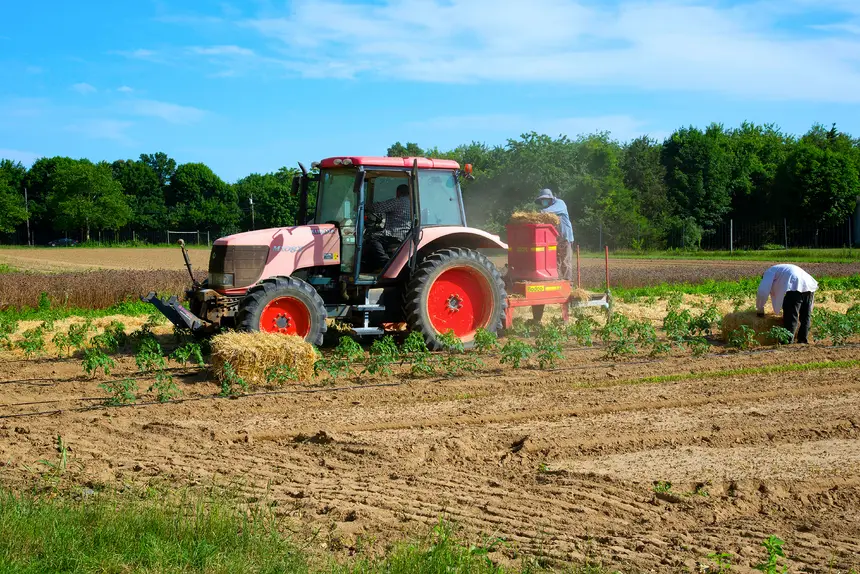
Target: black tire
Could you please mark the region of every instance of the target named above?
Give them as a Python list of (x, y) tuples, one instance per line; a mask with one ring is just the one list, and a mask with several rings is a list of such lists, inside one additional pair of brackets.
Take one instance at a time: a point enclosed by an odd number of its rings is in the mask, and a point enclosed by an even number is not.
[(303, 304), (308, 314), (308, 330), (305, 340), (316, 345), (321, 345), (327, 328), (326, 320), (327, 316), (325, 305), (321, 297), (312, 286), (298, 278), (288, 277), (276, 277), (267, 279), (251, 288), (240, 302), (235, 318), (237, 330), (251, 332), (261, 331), (261, 322), (263, 311), (273, 300), (284, 297), (288, 297), (297, 300)]
[[(428, 309), (428, 298), (434, 283), (444, 272), (458, 268), (470, 271), (476, 277), (484, 279), (489, 304), (482, 308), (482, 315), (486, 315), (483, 325), (478, 325), (489, 331), (495, 333), (500, 332), (504, 323), (507, 300), (504, 283), (498, 270), (488, 258), (474, 250), (462, 248), (437, 250), (424, 258), (417, 267), (405, 293), (405, 314), (410, 329), (421, 333), (429, 349), (434, 350), (442, 350), (437, 330), (432, 324)], [(472, 348), (474, 344), (474, 335), (468, 335), (461, 338), (465, 348)]]

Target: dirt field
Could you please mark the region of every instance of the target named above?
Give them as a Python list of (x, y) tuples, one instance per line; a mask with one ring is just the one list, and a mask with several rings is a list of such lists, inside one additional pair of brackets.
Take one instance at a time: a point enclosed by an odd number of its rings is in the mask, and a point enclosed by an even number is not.
[[(22, 270), (45, 271), (79, 271), (97, 269), (129, 269), (144, 270), (167, 269), (185, 273), (183, 261), (179, 249), (162, 248), (50, 249), (8, 249), (0, 249), (0, 263)], [(610, 285), (616, 287), (637, 287), (684, 282), (698, 283), (708, 279), (721, 280), (736, 280), (741, 278), (759, 276), (772, 264), (782, 262), (673, 260), (617, 259), (610, 261)], [(840, 277), (860, 273), (860, 263), (804, 263), (803, 267), (814, 276)], [(604, 281), (604, 261), (600, 259), (582, 259), (582, 283), (587, 288), (602, 288)], [(189, 252), (195, 270), (206, 271), (208, 264), (209, 250), (192, 248)], [(506, 262), (505, 258), (493, 256), (493, 261), (501, 268)]]
[[(0, 478), (17, 485), (34, 479), (24, 467), (40, 459), (57, 460), (53, 442), (59, 433), (69, 445), (76, 479), (92, 486), (238, 484), (250, 501), (270, 497), (301, 537), (319, 528), (316, 543), (347, 556), (359, 545), (376, 549), (410, 534), (421, 534), (442, 516), (457, 522), (468, 536), (501, 536), (509, 546), (493, 556), (514, 559), (521, 552), (543, 556), (547, 561), (593, 560), (623, 571), (696, 571), (709, 552), (730, 552), (744, 571), (764, 557), (760, 542), (772, 533), (785, 539), (793, 570), (845, 572), (860, 565), (860, 370), (848, 367), (782, 373), (718, 376), (713, 373), (739, 368), (860, 359), (860, 347), (811, 346), (738, 354), (718, 349), (709, 357), (675, 356), (655, 361), (644, 357), (618, 362), (603, 360), (599, 349), (567, 349), (565, 362), (551, 371), (513, 370), (490, 357), (483, 373), (450, 379), (412, 380), (399, 375), (365, 382), (341, 381), (342, 388), (289, 386), (276, 393), (230, 400), (214, 397), (219, 388), (203, 373), (175, 374), (187, 402), (107, 408), (100, 405), (98, 382), (81, 376), (80, 359), (20, 361), (6, 354), (0, 366)], [(114, 377), (134, 376), (134, 361), (127, 357), (119, 361)], [(684, 375), (683, 380), (642, 381), (645, 376)]]

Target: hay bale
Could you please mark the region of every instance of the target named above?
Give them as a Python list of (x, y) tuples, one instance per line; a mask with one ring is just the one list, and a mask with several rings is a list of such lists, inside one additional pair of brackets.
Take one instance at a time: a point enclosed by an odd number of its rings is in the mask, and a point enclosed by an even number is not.
[(755, 330), (757, 339), (759, 343), (764, 345), (777, 343), (777, 342), (763, 335), (775, 326), (783, 326), (783, 320), (782, 316), (767, 313), (764, 317), (758, 317), (756, 311), (741, 311), (727, 314), (723, 317), (722, 326), (722, 337), (724, 341), (728, 341), (729, 335), (743, 325), (745, 325)]
[(560, 222), (558, 216), (552, 213), (530, 212), (514, 212), (508, 222), (509, 225), (524, 224), (552, 224), (550, 225), (558, 226)]
[(258, 332), (253, 333), (229, 331), (215, 336), (211, 341), (211, 357), (213, 370), (219, 382), (224, 380), (225, 372), (224, 367), (228, 362), (235, 373), (251, 385), (265, 385), (267, 381), (266, 373), (270, 368), (284, 365), (293, 369), (301, 382), (312, 379), (316, 354), (314, 346), (297, 336)]

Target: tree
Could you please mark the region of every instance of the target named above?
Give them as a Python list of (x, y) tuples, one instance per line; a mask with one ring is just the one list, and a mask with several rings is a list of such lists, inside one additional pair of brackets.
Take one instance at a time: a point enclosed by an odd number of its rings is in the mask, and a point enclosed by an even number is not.
[(729, 186), (731, 174), (731, 157), (728, 147), (728, 138), (720, 125), (712, 124), (703, 132), (695, 127), (683, 128), (675, 132), (664, 142), (661, 157), (665, 169), (669, 200), (673, 203), (673, 211), (681, 218), (692, 217), (698, 225), (705, 229), (713, 229), (723, 218), (730, 209), (731, 201)]
[(128, 205), (121, 184), (113, 179), (110, 166), (104, 162), (95, 165), (87, 160), (80, 160), (75, 162), (61, 164), (52, 175), (48, 203), (53, 215), (54, 223), (57, 228), (67, 232), (73, 229), (83, 229), (85, 241), (89, 241), (91, 229), (118, 229), (128, 223), (132, 216), (132, 211)]
[[(277, 173), (258, 174), (254, 173), (240, 180), (233, 186), (236, 192), (238, 201), (243, 213), (241, 225), (243, 229), (251, 229), (252, 225), (257, 229), (296, 225), (296, 214), (298, 207), (298, 198), (291, 195), (292, 183), (293, 176), (297, 175), (297, 170), (292, 170), (282, 166)], [(251, 197), (254, 203), (254, 222), (252, 222), (249, 206)]]
[(176, 170), (177, 166), (176, 161), (168, 157), (164, 152), (158, 152), (154, 154), (141, 154), (140, 161), (152, 169), (158, 179), (159, 184), (162, 188), (166, 188), (169, 184)]
[(415, 143), (408, 142), (404, 147), (399, 141), (388, 148), (386, 156), (391, 157), (421, 157), (425, 155), (425, 152)]
[(779, 169), (794, 143), (792, 138), (784, 134), (774, 125), (759, 126), (745, 121), (741, 126), (728, 132), (732, 166), (729, 187), (731, 197), (733, 218), (759, 220), (773, 202), (775, 180)]
[(0, 232), (7, 233), (14, 232), (16, 226), (24, 222), (27, 216), (23, 192), (23, 184), (27, 169), (19, 162), (14, 162), (3, 158), (0, 162)]
[(120, 183), (128, 199), (129, 204), (133, 212), (133, 219), (132, 226), (137, 229), (163, 229), (167, 221), (167, 209), (165, 201), (164, 192), (157, 175), (150, 165), (143, 161), (125, 160), (118, 160), (111, 165), (114, 179)]
[(207, 166), (201, 163), (188, 163), (178, 166), (170, 181), (168, 199), (171, 222), (187, 229), (200, 229), (216, 231), (231, 231), (235, 229), (241, 218), (237, 200), (236, 190), (222, 180)]
[(813, 222), (818, 226), (839, 225), (855, 212), (857, 199), (860, 194), (860, 181), (852, 159), (846, 153), (821, 148), (807, 140), (798, 144), (788, 157), (779, 176), (779, 187), (783, 192), (780, 198), (785, 214)]

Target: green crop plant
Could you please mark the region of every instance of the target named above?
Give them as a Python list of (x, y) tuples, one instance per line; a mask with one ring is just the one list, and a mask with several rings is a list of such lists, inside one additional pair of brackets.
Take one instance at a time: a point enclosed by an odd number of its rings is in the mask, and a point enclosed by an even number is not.
[(579, 314), (574, 322), (568, 323), (566, 330), (568, 337), (576, 340), (578, 345), (591, 347), (593, 344), (593, 329), (597, 326), (597, 322), (592, 318), (584, 314)]
[(514, 318), (512, 328), (514, 335), (523, 338), (528, 338), (532, 336), (535, 329), (535, 324), (530, 321), (520, 318)]
[(18, 331), (18, 321), (0, 314), (0, 346), (7, 348), (11, 348), (10, 336)]
[(498, 345), (498, 338), (496, 334), (483, 328), (478, 328), (475, 334), (475, 350), (480, 353), (484, 353), (492, 351), (496, 349)]
[(672, 492), (672, 486), (671, 482), (665, 481), (656, 481), (653, 486), (653, 491), (656, 493), (662, 493), (667, 494)]
[(73, 348), (81, 351), (86, 345), (87, 341), (87, 336), (90, 330), (91, 322), (77, 323), (69, 325), (67, 333), (67, 351)]
[(82, 363), (84, 372), (92, 379), (99, 370), (103, 371), (106, 376), (110, 374), (111, 369), (115, 367), (115, 361), (101, 349), (97, 347), (93, 347), (84, 350)]
[(685, 340), (684, 343), (694, 357), (701, 357), (707, 354), (710, 350), (710, 345), (707, 339), (703, 336), (699, 335), (700, 336), (692, 336)]
[(369, 350), (368, 358), (365, 363), (365, 367), (362, 374), (366, 373), (372, 375), (382, 374), (391, 376), (392, 372), (391, 366), (399, 360), (399, 351), (393, 337), (387, 335), (382, 338), (374, 341)]
[(747, 325), (742, 325), (737, 329), (736, 329), (729, 334), (728, 341), (729, 346), (745, 351), (749, 350), (758, 346), (758, 342), (756, 338), (756, 331)]
[(464, 371), (473, 371), (481, 364), (479, 359), (471, 360), (465, 357), (465, 350), (464, 345), (460, 338), (455, 334), (453, 330), (449, 330), (439, 336), (439, 341), (442, 346), (444, 352), (440, 359), (440, 364), (446, 376), (452, 376)]
[(512, 338), (505, 343), (501, 350), (502, 355), (500, 362), (504, 364), (509, 364), (514, 368), (520, 368), (521, 364), (529, 359), (535, 352), (535, 348), (524, 341), (520, 339)]
[(241, 395), (248, 390), (249, 386), (246, 380), (237, 374), (232, 366), (229, 362), (225, 362), (223, 368), (223, 375), (221, 379), (221, 390), (219, 395), (223, 397), (236, 397)]
[(563, 332), (553, 325), (549, 325), (542, 329), (536, 340), (535, 349), (535, 354), (541, 369), (554, 367), (557, 361), (563, 359), (562, 344), (564, 337)]
[(767, 561), (756, 565), (755, 569), (767, 574), (787, 574), (788, 570), (788, 566), (784, 564), (780, 565), (781, 559), (785, 561), (786, 555), (783, 547), (784, 541), (771, 534), (762, 544), (768, 554)]
[(773, 326), (770, 330), (765, 333), (765, 335), (768, 339), (776, 341), (778, 345), (786, 345), (792, 342), (793, 338), (793, 334), (788, 330), (783, 327), (777, 326)]
[(134, 404), (136, 400), (136, 393), (138, 389), (137, 382), (131, 378), (127, 378), (122, 380), (103, 382), (97, 386), (111, 395), (105, 400), (105, 404), (109, 406), (118, 406), (130, 404)]
[(148, 387), (148, 392), (154, 392), (158, 401), (163, 403), (171, 400), (181, 395), (181, 391), (175, 383), (172, 376), (164, 371), (163, 369), (159, 369), (156, 373), (154, 382)]
[(659, 341), (655, 341), (652, 347), (652, 351), (648, 354), (653, 357), (657, 357), (666, 355), (670, 353), (672, 349), (671, 345), (665, 342)]
[(33, 356), (42, 354), (45, 349), (44, 333), (40, 326), (26, 331), (22, 335), (22, 339), (16, 342), (16, 346), (23, 351), (26, 357), (29, 358)]
[(614, 314), (601, 331), (601, 338), (606, 346), (605, 358), (615, 358), (637, 354), (636, 343), (637, 337), (641, 337), (644, 329), (640, 324), (632, 322), (626, 317), (620, 314)]
[(400, 350), (401, 364), (408, 362), (410, 366), (411, 375), (418, 377), (431, 375), (435, 373), (435, 366), (423, 336), (418, 331), (412, 331), (406, 338), (401, 346)]
[(690, 326), (693, 321), (693, 317), (689, 310), (681, 310), (674, 308), (670, 308), (667, 313), (663, 321), (663, 328), (668, 338), (676, 344), (682, 344), (684, 340), (691, 336), (691, 330)]
[(338, 345), (328, 357), (321, 357), (315, 363), (315, 372), (325, 371), (331, 379), (335, 379), (341, 376), (349, 376), (354, 374), (352, 367), (353, 363), (364, 359), (364, 351), (360, 345), (350, 337), (345, 335), (340, 337)]
[(266, 380), (268, 385), (275, 386), (280, 386), (290, 382), (298, 381), (299, 377), (295, 368), (287, 365), (277, 365), (279, 366), (270, 367), (266, 372)]
[(45, 332), (53, 332), (55, 329), (55, 321), (53, 318), (49, 318), (44, 320), (40, 326), (41, 329)]
[(731, 571), (733, 555), (729, 553), (715, 553), (717, 552), (707, 554), (707, 558), (714, 563), (715, 568), (708, 567), (707, 572), (714, 574), (726, 574)]
[(171, 355), (172, 359), (184, 367), (186, 367), (189, 362), (192, 362), (199, 367), (205, 367), (202, 351), (199, 344), (189, 342), (175, 349)]
[(138, 348), (138, 351), (135, 357), (135, 361), (139, 371), (146, 372), (158, 369), (159, 370), (163, 369), (166, 365), (166, 361), (163, 355), (162, 349), (159, 343), (153, 338), (147, 338), (142, 340)]
[(690, 318), (688, 323), (689, 331), (692, 336), (698, 336), (702, 335), (707, 336), (712, 334), (716, 326), (721, 321), (721, 316), (717, 308), (713, 305), (709, 305), (699, 314)]
[(120, 344), (112, 332), (107, 330), (102, 333), (91, 338), (90, 343), (92, 346), (100, 349), (109, 354), (113, 354), (119, 351)]

